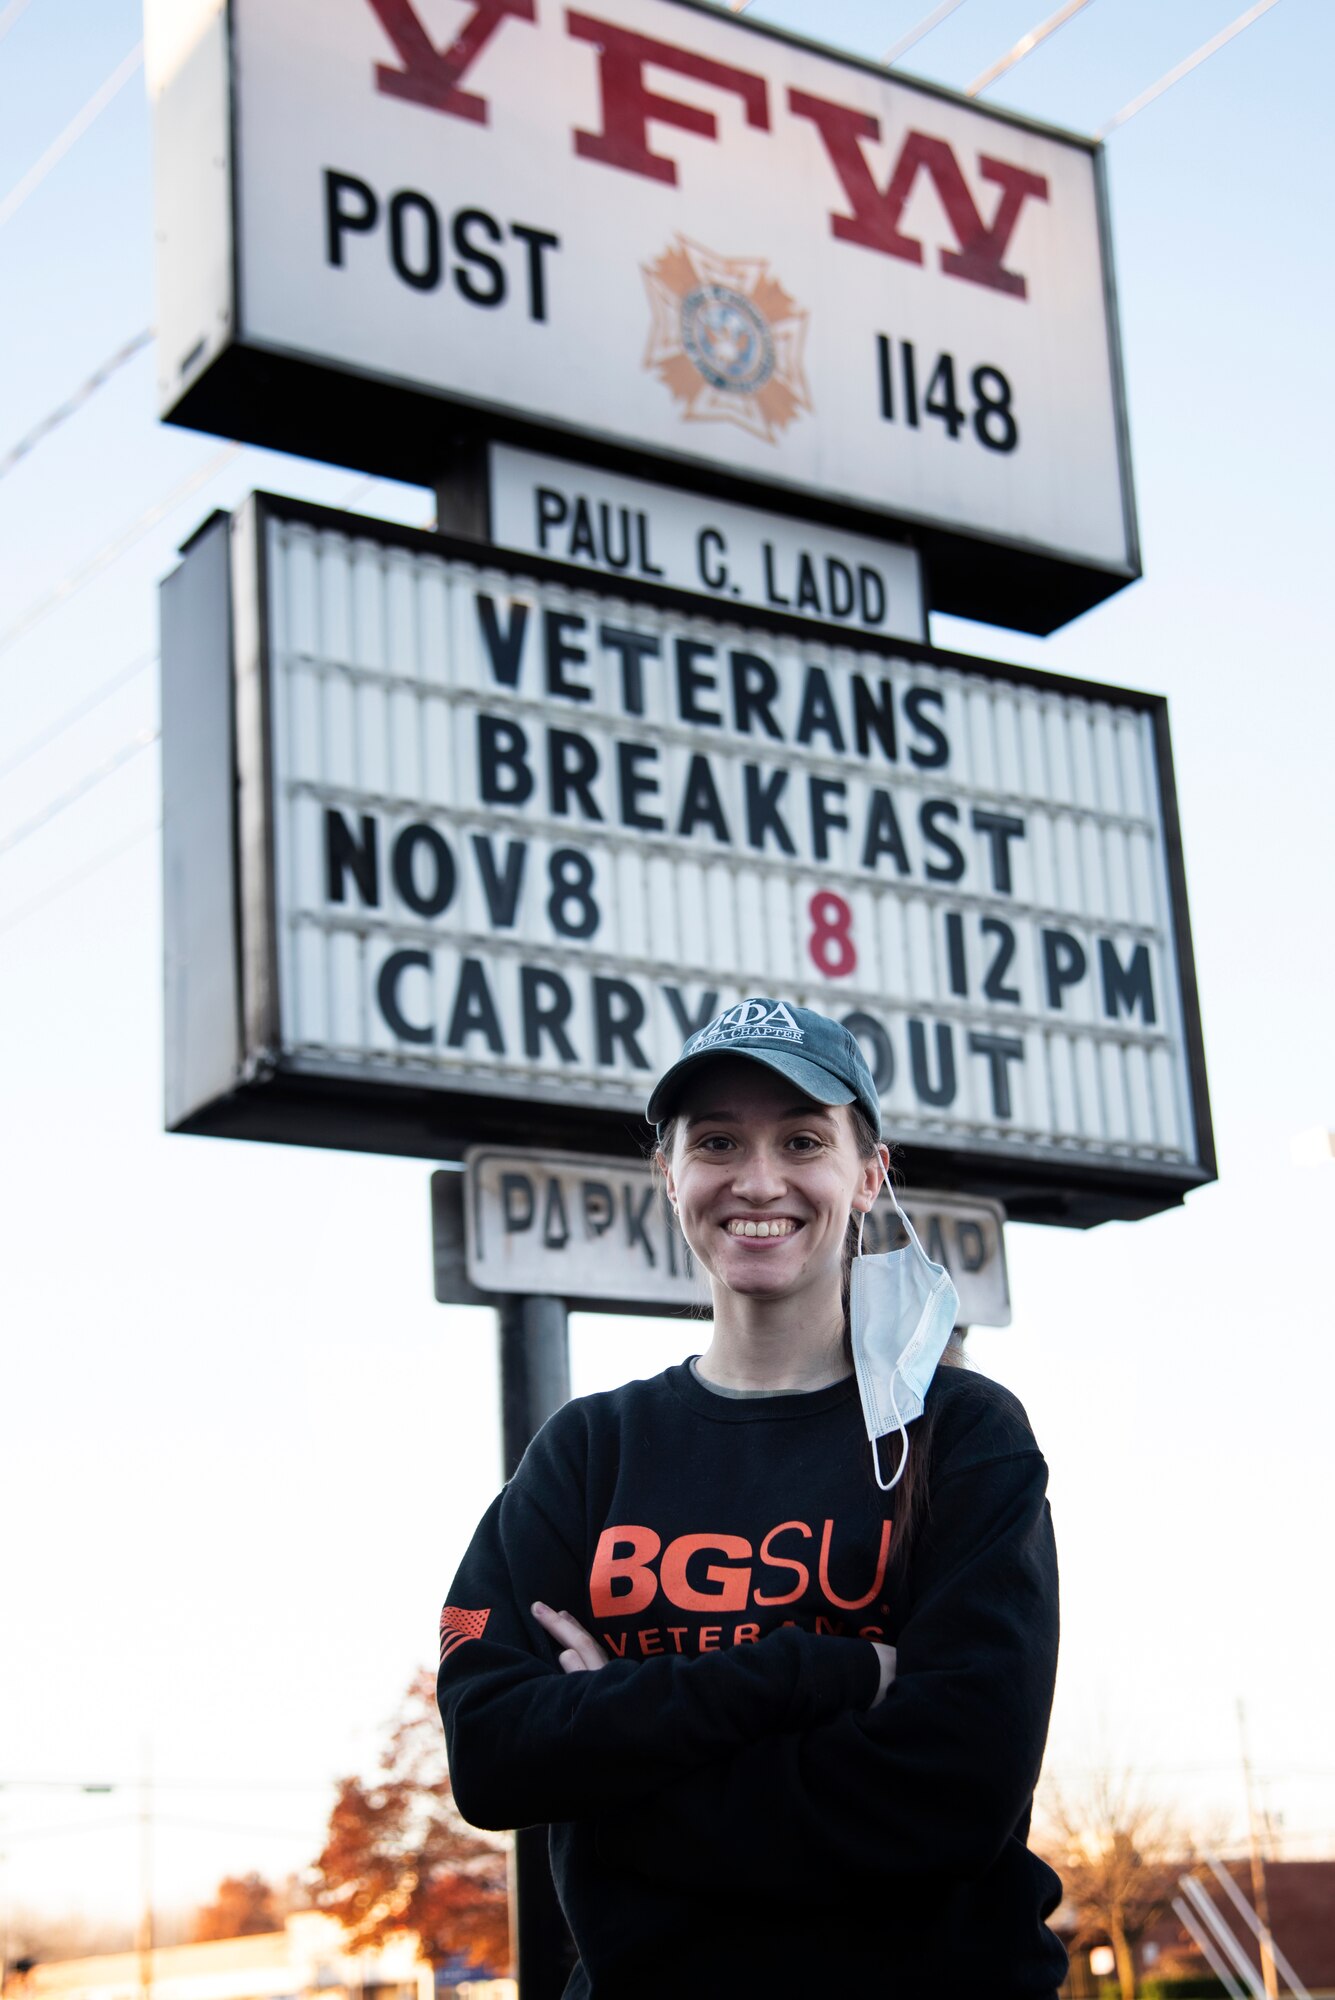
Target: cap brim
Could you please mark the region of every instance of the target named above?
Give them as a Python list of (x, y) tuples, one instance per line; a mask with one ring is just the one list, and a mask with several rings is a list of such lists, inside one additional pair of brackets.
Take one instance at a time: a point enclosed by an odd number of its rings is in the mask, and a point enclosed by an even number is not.
[(826, 1105), (852, 1104), (858, 1095), (841, 1079), (819, 1065), (800, 1055), (780, 1049), (726, 1048), (714, 1047), (682, 1058), (668, 1069), (656, 1084), (646, 1107), (646, 1118), (659, 1127), (672, 1113), (686, 1077), (707, 1062), (734, 1056), (760, 1064), (782, 1075), (813, 1101)]

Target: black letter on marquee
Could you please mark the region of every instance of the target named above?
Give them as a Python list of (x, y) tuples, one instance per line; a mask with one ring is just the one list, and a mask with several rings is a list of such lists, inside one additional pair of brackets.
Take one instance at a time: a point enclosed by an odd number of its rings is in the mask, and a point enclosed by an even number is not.
[(894, 859), (898, 873), (902, 876), (910, 874), (910, 864), (891, 796), (883, 787), (873, 787), (871, 794), (861, 865), (874, 870), (881, 854), (888, 852)]
[[(480, 712), (477, 717), (479, 790), (482, 803), (518, 806), (527, 802), (534, 790), (534, 780), (527, 762), (528, 740), (519, 723)], [(508, 774), (507, 783), (501, 784), (502, 774)]]
[(657, 657), (660, 649), (658, 636), (603, 624), (598, 635), (600, 644), (619, 653), (621, 665), (623, 705), (629, 715), (643, 715), (645, 707), (643, 676), (643, 662), (646, 657)]
[(782, 768), (772, 772), (768, 780), (762, 781), (759, 766), (748, 764), (743, 767), (746, 825), (748, 844), (763, 852), (766, 835), (772, 831), (781, 850), (790, 855), (797, 853), (794, 842), (778, 810), (778, 800), (788, 781), (790, 773)]
[(999, 1119), (1009, 1119), (1013, 1116), (1008, 1063), (1015, 1060), (1023, 1061), (1025, 1054), (1023, 1042), (1017, 1038), (970, 1032), (968, 1045), (971, 1053), (982, 1056), (988, 1060), (994, 1115)]
[(832, 809), (831, 801), (835, 799), (847, 800), (847, 785), (843, 780), (823, 778), (813, 775), (808, 780), (810, 814), (814, 855), (819, 860), (827, 859), (829, 852), (828, 834), (832, 828), (847, 830), (849, 823), (846, 813)]
[(351, 872), (364, 905), (377, 908), (380, 903), (378, 855), (378, 826), (373, 816), (365, 814), (360, 818), (360, 841), (338, 809), (329, 807), (325, 811), (326, 901), (341, 904), (346, 901), (346, 875)]
[[(325, 169), (326, 262), (340, 268), (344, 266), (343, 236), (348, 233), (367, 233), (374, 229), (378, 220), (379, 204), (373, 189), (357, 177)], [(359, 205), (354, 211), (343, 206), (344, 193), (356, 195)]]
[(554, 816), (565, 817), (570, 815), (570, 797), (574, 796), (584, 817), (590, 821), (602, 821), (603, 815), (592, 795), (591, 784), (598, 774), (600, 761), (594, 744), (578, 732), (553, 729), (548, 733), (548, 766), (551, 811)]
[(584, 632), (586, 621), (580, 614), (560, 612), (549, 608), (544, 612), (543, 629), (546, 669), (546, 685), (548, 693), (587, 703), (593, 699), (593, 690), (587, 685), (568, 679), (564, 671), (566, 666), (587, 665), (587, 655), (581, 646), (570, 644), (568, 634)]
[(1046, 929), (1041, 932), (1044, 961), (1047, 1005), (1060, 1010), (1064, 1005), (1063, 993), (1065, 988), (1079, 982), (1086, 972), (1087, 962), (1085, 951), (1077, 938), (1065, 931)]
[(719, 997), (717, 990), (706, 990), (694, 1015), (688, 1010), (679, 988), (673, 984), (663, 983), (660, 988), (670, 1007), (683, 1041), (698, 1032), (717, 1014)]
[(507, 840), (504, 871), (498, 869), (490, 835), (474, 833), (472, 845), (492, 926), (498, 929), (513, 928), (515, 921), (517, 904), (526, 863), (527, 843), (521, 840)]
[(682, 721), (721, 728), (724, 718), (718, 711), (701, 707), (696, 697), (700, 690), (715, 691), (717, 686), (716, 676), (697, 665), (702, 658), (712, 658), (715, 649), (707, 643), (678, 637), (675, 643), (675, 652), (679, 711)]
[(940, 768), (949, 762), (949, 742), (939, 725), (922, 711), (929, 707), (944, 709), (944, 698), (939, 690), (918, 686), (910, 689), (905, 696), (904, 708), (912, 725), (927, 741), (929, 747), (921, 750), (911, 745), (909, 751), (910, 761), (920, 769)]
[(766, 733), (775, 740), (783, 741), (783, 732), (773, 715), (771, 705), (779, 695), (779, 677), (773, 665), (763, 657), (745, 652), (733, 651), (729, 656), (732, 685), (735, 728), (741, 733), (752, 734), (752, 719), (758, 719)]
[(891, 682), (883, 677), (877, 681), (875, 695), (861, 674), (853, 673), (851, 677), (855, 742), (858, 754), (867, 758), (871, 753), (871, 737), (874, 732), (887, 762), (896, 763), (898, 754)]
[(820, 666), (810, 665), (806, 668), (803, 696), (796, 728), (796, 742), (808, 746), (817, 730), (825, 735), (831, 747), (840, 752), (845, 751), (845, 739), (827, 677)]
[(707, 823), (717, 839), (724, 845), (731, 845), (731, 836), (716, 789), (708, 757), (702, 753), (694, 753), (690, 760), (676, 832), (679, 837), (691, 837), (698, 822)]
[(993, 886), (998, 893), (1012, 893), (1013, 887), (1010, 857), (1010, 841), (1015, 838), (1024, 838), (1026, 829), (1024, 819), (975, 807), (971, 814), (971, 822), (974, 829), (988, 836), (990, 846)]
[(855, 1010), (842, 1018), (842, 1024), (863, 1046), (864, 1055), (869, 1046), (872, 1053), (869, 1065), (878, 1093), (883, 1097), (893, 1083), (895, 1072), (894, 1052), (888, 1033), (880, 1022), (865, 1012)]
[(943, 863), (928, 861), (925, 872), (928, 879), (954, 881), (961, 879), (965, 872), (964, 854), (953, 838), (942, 830), (938, 823), (942, 818), (956, 824), (959, 818), (959, 808), (950, 800), (926, 800), (920, 809), (919, 819), (924, 838), (933, 846), (938, 848), (950, 858)]
[(518, 685), (523, 646), (529, 615), (529, 606), (521, 601), (511, 600), (509, 618), (505, 634), (501, 633), (495, 602), (488, 594), (480, 593), (476, 599), (481, 628), (486, 644), (494, 679), (500, 684), (513, 689)]
[(658, 778), (638, 768), (647, 760), (656, 766), (659, 755), (658, 746), (618, 740), (616, 745), (620, 807), (620, 821), (623, 826), (652, 831), (663, 831), (666, 823), (661, 816), (640, 810), (640, 799), (660, 795)]
[(455, 999), (446, 1036), (447, 1045), (455, 1049), (464, 1046), (469, 1035), (476, 1032), (482, 1033), (492, 1054), (505, 1055), (505, 1046), (499, 1019), (483, 965), (477, 958), (466, 957), (461, 964)]
[[(419, 916), (434, 917), (442, 913), (452, 900), (456, 884), (456, 870), (451, 850), (439, 832), (428, 824), (419, 821), (403, 829), (395, 839), (392, 854), (392, 873), (401, 900)], [(414, 860), (418, 849), (425, 849), (431, 858), (432, 881), (425, 893), (419, 891), (414, 872)]]
[(949, 1023), (936, 1023), (936, 1053), (940, 1082), (933, 1086), (928, 1073), (928, 1061), (925, 1023), (915, 1018), (908, 1022), (911, 1067), (914, 1089), (919, 1100), (934, 1107), (943, 1108), (953, 1103), (957, 1088), (954, 1052), (953, 1031)]
[(430, 971), (431, 961), (429, 953), (422, 950), (401, 950), (390, 954), (382, 965), (377, 981), (377, 998), (383, 1017), (398, 1040), (414, 1044), (428, 1044), (434, 1039), (431, 1027), (418, 1027), (409, 1022), (403, 1014), (398, 1001), (398, 982), (404, 971), (414, 967)]
[(1134, 946), (1128, 966), (1121, 966), (1113, 940), (1100, 937), (1098, 946), (1105, 1015), (1110, 1019), (1118, 1019), (1123, 1003), (1129, 1016), (1139, 1008), (1146, 1025), (1156, 1023), (1156, 1011), (1148, 946), (1143, 942)]
[(524, 1052), (530, 1060), (541, 1060), (543, 1033), (549, 1035), (557, 1055), (562, 1062), (573, 1066), (578, 1059), (564, 1027), (573, 1009), (573, 998), (566, 982), (559, 974), (522, 963), (519, 969)]
[(647, 1072), (650, 1065), (635, 1037), (635, 1031), (644, 1025), (646, 1010), (643, 1000), (634, 986), (623, 980), (595, 975), (592, 982), (595, 1020), (595, 1058), (598, 1064), (610, 1066), (617, 1061), (617, 1044), (621, 1046), (632, 1065)]

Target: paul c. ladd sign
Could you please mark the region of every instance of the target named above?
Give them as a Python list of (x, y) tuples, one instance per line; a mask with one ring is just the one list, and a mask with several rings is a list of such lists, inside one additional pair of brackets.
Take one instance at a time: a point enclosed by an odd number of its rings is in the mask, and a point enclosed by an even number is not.
[[(265, 497), (207, 527), (166, 589), (163, 636), (169, 937), (183, 940), (168, 984), (169, 1122), (444, 1155), (483, 1139), (630, 1151), (648, 1086), (691, 1033), (726, 1033), (746, 995), (769, 995), (772, 1033), (786, 1034), (791, 1003), (812, 1004), (847, 1022), (864, 1046), (912, 1181), (949, 1188), (966, 1157), (974, 1194), (1001, 1194), (1012, 1214), (1083, 1219), (1165, 1205), (1212, 1171), (1162, 701), (776, 617), (729, 624), (668, 591), (631, 599), (609, 580)], [(242, 1004), (228, 1041), (215, 1010), (232, 983)]]
[[(444, 472), (450, 428), (537, 442), (594, 441), (612, 462), (674, 461), (747, 498), (776, 487), (819, 498), (864, 527), (874, 517), (921, 525), (942, 604), (1046, 628), (1139, 573), (1095, 147), (679, 0), (232, 0), (170, 77), (158, 104), (161, 406), (170, 418), (431, 483)], [(1012, 551), (1010, 566), (979, 564), (977, 538)], [(454, 404), (451, 422), (422, 413), (423, 395)]]

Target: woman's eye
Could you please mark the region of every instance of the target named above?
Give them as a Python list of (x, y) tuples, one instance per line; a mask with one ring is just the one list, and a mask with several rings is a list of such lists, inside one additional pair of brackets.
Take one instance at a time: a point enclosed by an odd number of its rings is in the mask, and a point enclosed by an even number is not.
[(819, 1147), (820, 1142), (814, 1135), (806, 1134), (800, 1134), (794, 1136), (789, 1143), (795, 1149), (803, 1151), (813, 1150)]

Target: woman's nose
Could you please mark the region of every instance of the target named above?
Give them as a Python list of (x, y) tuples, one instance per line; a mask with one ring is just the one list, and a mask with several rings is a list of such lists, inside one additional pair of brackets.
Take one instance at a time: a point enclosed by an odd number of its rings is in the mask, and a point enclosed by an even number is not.
[(766, 1149), (753, 1149), (742, 1156), (737, 1165), (733, 1180), (734, 1192), (741, 1198), (756, 1204), (772, 1200), (783, 1191), (785, 1184), (781, 1160)]

